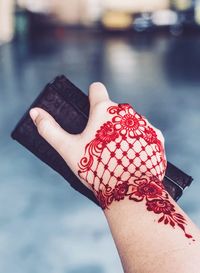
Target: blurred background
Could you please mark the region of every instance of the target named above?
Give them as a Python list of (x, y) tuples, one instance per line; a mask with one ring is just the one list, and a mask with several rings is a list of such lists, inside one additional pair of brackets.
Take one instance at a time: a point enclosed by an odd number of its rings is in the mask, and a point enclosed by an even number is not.
[(194, 182), (185, 192), (179, 203), (197, 225), (200, 225), (200, 205), (199, 200), (200, 182), (199, 158), (200, 150), (199, 138), (200, 129), (200, 0), (72, 0), (0, 0), (0, 201), (1, 205), (0, 216), (0, 271), (6, 273), (119, 273), (123, 272), (119, 259), (106, 222), (100, 209), (70, 188), (61, 177), (10, 138), (10, 133), (21, 116), (47, 83), (60, 74), (64, 74), (86, 93), (91, 82), (102, 81), (108, 88), (111, 98), (117, 102), (129, 102), (155, 125), (162, 130), (166, 140), (167, 159), (194, 177)]

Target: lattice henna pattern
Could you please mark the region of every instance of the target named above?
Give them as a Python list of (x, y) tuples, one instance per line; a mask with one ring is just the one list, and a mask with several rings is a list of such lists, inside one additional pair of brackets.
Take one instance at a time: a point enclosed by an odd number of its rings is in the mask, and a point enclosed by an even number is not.
[(185, 232), (186, 220), (182, 215), (176, 212), (174, 205), (169, 200), (169, 195), (164, 189), (162, 182), (166, 168), (166, 162), (164, 147), (162, 143), (159, 139), (154, 129), (149, 124), (145, 118), (137, 113), (129, 104), (120, 104), (118, 105), (109, 107), (107, 110), (109, 114), (114, 115), (111, 120), (104, 123), (96, 133), (95, 138), (85, 146), (85, 154), (81, 159), (78, 165), (79, 167), (78, 175), (88, 183), (92, 188), (102, 208), (107, 209), (112, 202), (119, 201), (127, 198), (136, 202), (145, 201), (145, 205), (148, 211), (152, 211), (156, 214), (162, 214), (157, 223), (163, 222), (165, 225), (169, 224), (174, 228), (177, 226), (182, 229), (188, 239), (193, 237)]

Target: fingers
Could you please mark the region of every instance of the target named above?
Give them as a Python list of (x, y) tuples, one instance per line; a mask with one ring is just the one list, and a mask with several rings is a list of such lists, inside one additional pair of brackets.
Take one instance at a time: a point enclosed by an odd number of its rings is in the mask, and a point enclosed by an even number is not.
[(89, 89), (89, 93), (90, 107), (92, 108), (97, 104), (101, 102), (109, 100), (109, 96), (105, 86), (101, 83), (99, 82), (94, 82), (94, 83), (90, 85)]
[(102, 119), (102, 123), (105, 120), (107, 112), (107, 108), (109, 104), (114, 104), (110, 101), (109, 96), (106, 88), (102, 83), (98, 82), (95, 82), (89, 86), (89, 91), (90, 111), (87, 125), (85, 129), (81, 134), (84, 137), (88, 135), (94, 135), (96, 131), (101, 124), (100, 122)]
[(63, 150), (68, 147), (72, 145), (72, 138), (73, 136), (68, 133), (61, 128), (60, 126), (51, 115), (44, 110), (40, 108), (32, 108), (29, 113), (32, 119), (37, 128), (38, 132), (62, 157), (63, 155)]

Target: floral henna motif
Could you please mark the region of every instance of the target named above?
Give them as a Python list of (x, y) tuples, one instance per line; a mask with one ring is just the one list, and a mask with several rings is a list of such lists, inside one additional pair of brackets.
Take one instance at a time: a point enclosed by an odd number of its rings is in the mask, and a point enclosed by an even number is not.
[(129, 199), (139, 202), (139, 201), (143, 201), (146, 197), (146, 199), (151, 198), (156, 198), (160, 197), (163, 193), (163, 190), (164, 188), (161, 182), (155, 177), (152, 178), (148, 178), (136, 179), (133, 184), (130, 185), (131, 189), (131, 193), (129, 197)]
[(96, 139), (97, 140), (105, 145), (110, 142), (115, 140), (119, 135), (119, 134), (115, 129), (112, 123), (112, 122), (109, 121), (107, 122), (103, 125), (100, 128), (97, 132), (95, 137)]
[(163, 222), (164, 222), (165, 225), (170, 224), (174, 229), (175, 225), (176, 225), (183, 230), (184, 233), (187, 238), (194, 238), (189, 234), (187, 234), (185, 229), (186, 221), (184, 217), (180, 214), (175, 211), (175, 208), (173, 204), (172, 205), (168, 199), (168, 194), (166, 194), (166, 199), (164, 199), (161, 197), (157, 199), (151, 200), (149, 200), (146, 202), (146, 206), (148, 211), (152, 211), (157, 214), (161, 214), (163, 215), (159, 218), (158, 223)]
[(143, 135), (145, 130), (146, 122), (144, 118), (142, 116), (135, 112), (133, 108), (128, 104), (120, 104), (117, 106), (113, 106), (108, 109), (109, 114), (117, 114), (113, 117), (112, 121), (114, 125), (114, 128), (118, 131), (121, 136), (127, 136), (131, 138), (136, 138)]
[(126, 198), (136, 202), (145, 202), (146, 210), (162, 216), (158, 219), (158, 223), (162, 222), (166, 225), (170, 225), (174, 228), (176, 226), (182, 229), (188, 239), (193, 237), (185, 232), (186, 221), (182, 215), (176, 212), (174, 205), (169, 200), (169, 195), (164, 189), (162, 182), (166, 168), (166, 161), (164, 147), (162, 143), (159, 139), (155, 131), (148, 123), (144, 117), (135, 112), (133, 108), (128, 104), (120, 104), (118, 105), (109, 107), (107, 111), (111, 116), (111, 120), (104, 123), (97, 131), (93, 140), (86, 145), (85, 149), (85, 153), (78, 164), (79, 168), (78, 175), (88, 183), (92, 188), (100, 204), (103, 209), (108, 209), (111, 203), (122, 200)]

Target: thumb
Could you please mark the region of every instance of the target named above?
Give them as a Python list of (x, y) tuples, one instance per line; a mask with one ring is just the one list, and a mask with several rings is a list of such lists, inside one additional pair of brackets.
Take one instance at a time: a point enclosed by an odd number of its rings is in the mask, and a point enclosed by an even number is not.
[(44, 110), (40, 108), (34, 108), (30, 110), (29, 114), (37, 128), (38, 132), (61, 156), (65, 155), (64, 151), (70, 147), (72, 143), (72, 139), (74, 136), (68, 133), (63, 129), (60, 126), (51, 115)]
[(109, 96), (105, 86), (102, 83), (98, 82), (94, 82), (94, 83), (90, 85), (89, 90), (89, 95), (90, 107), (92, 108), (97, 104), (101, 102), (109, 100)]

